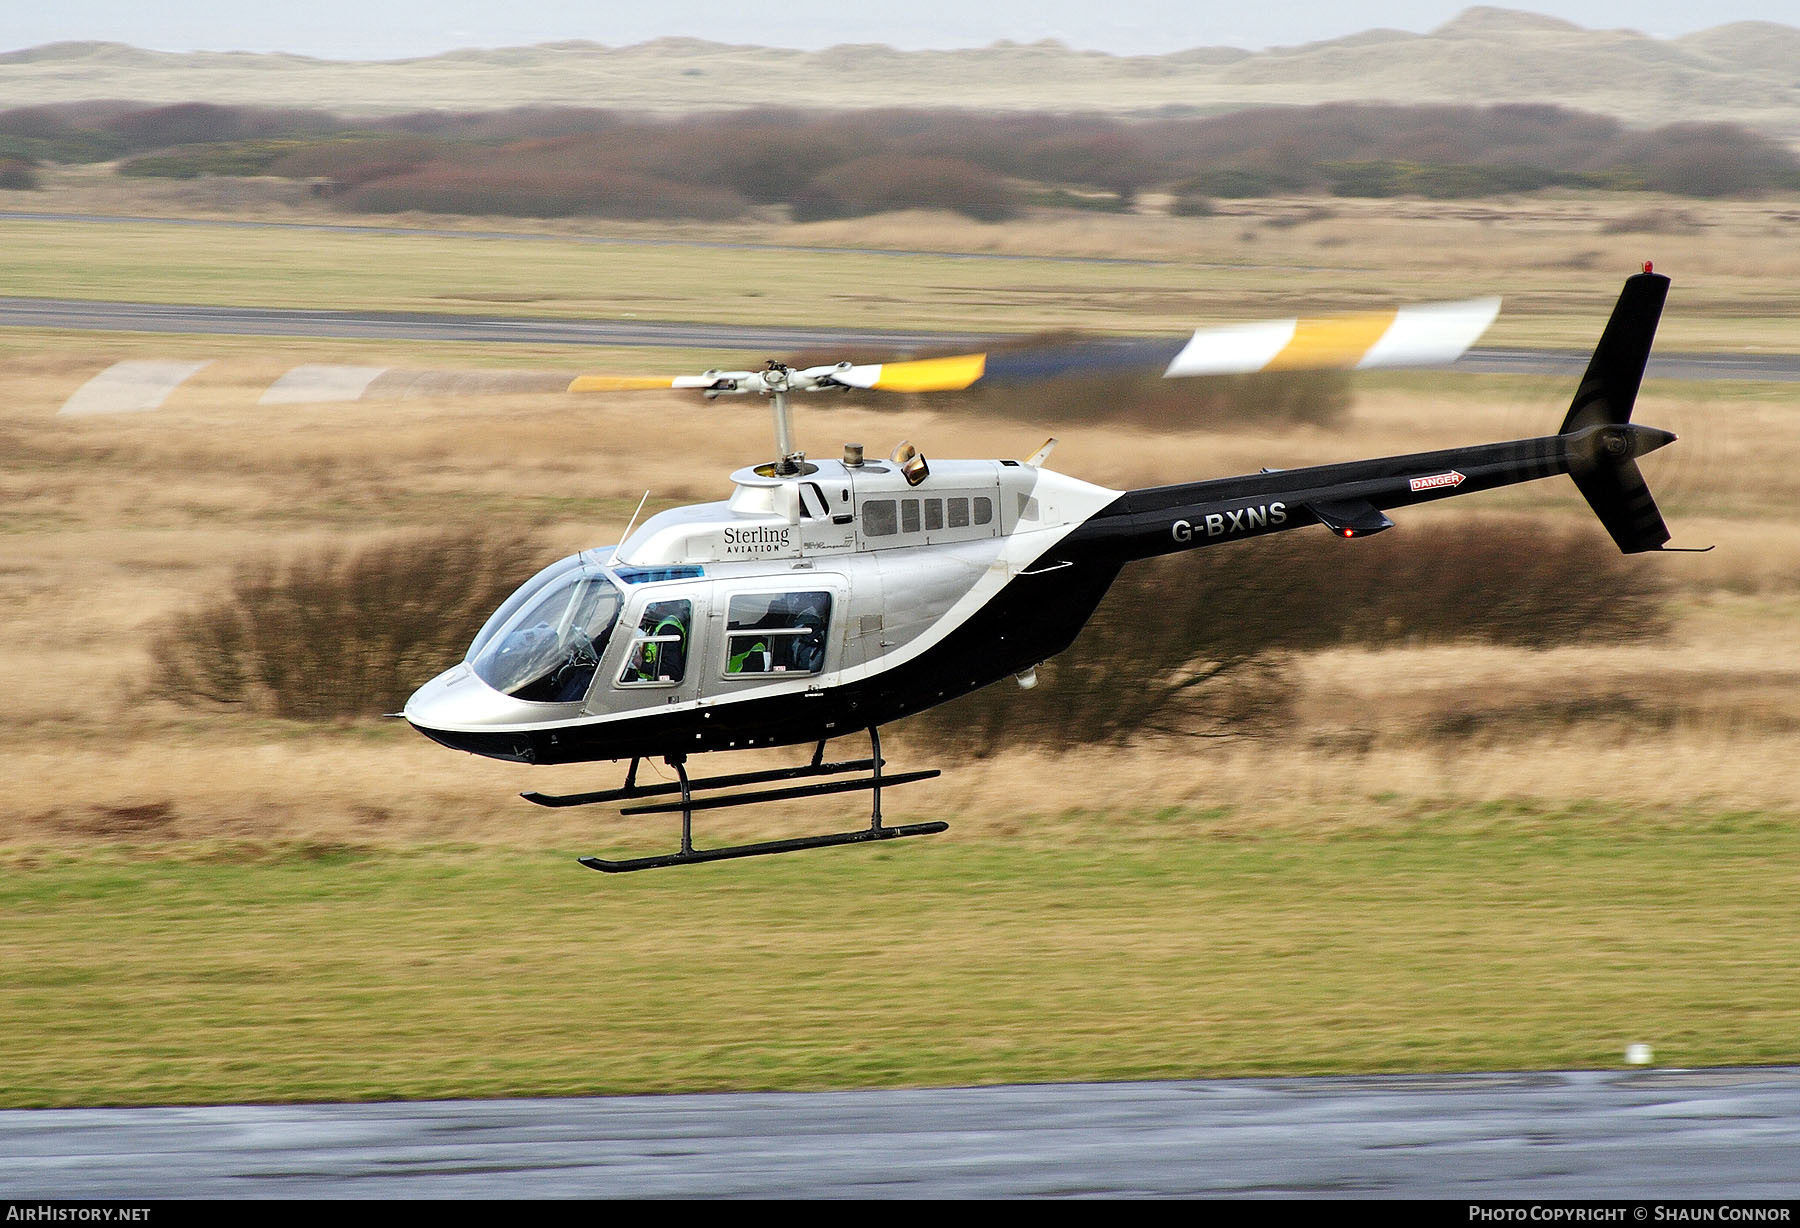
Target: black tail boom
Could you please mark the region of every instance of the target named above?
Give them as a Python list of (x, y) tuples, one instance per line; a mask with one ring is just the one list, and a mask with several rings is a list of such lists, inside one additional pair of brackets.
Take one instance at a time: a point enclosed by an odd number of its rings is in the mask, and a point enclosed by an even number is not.
[(1620, 453), (1622, 460), (1609, 459), (1601, 473), (1636, 472), (1632, 458), (1665, 445), (1675, 437), (1655, 429), (1630, 424), (1585, 429), (1572, 435), (1559, 435), (1130, 491), (1089, 521), (1075, 536), (1105, 545), (1120, 558), (1143, 558), (1322, 523), (1336, 525), (1327, 508), (1364, 502), (1384, 511), (1572, 472), (1579, 466), (1591, 468), (1590, 455)]
[(1674, 441), (1675, 435), (1630, 421), (1669, 281), (1647, 270), (1628, 279), (1558, 434), (1529, 439), (1129, 491), (1090, 520), (1074, 536), (1120, 558), (1142, 558), (1321, 523), (1343, 537), (1361, 536), (1387, 528), (1386, 510), (1569, 473), (1619, 548), (1627, 554), (1661, 549), (1670, 536), (1635, 459)]

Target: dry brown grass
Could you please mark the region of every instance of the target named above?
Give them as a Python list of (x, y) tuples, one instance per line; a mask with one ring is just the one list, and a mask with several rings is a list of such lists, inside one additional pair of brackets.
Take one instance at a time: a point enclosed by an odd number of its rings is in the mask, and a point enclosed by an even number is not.
[[(109, 826), (162, 838), (309, 836), (402, 841), (425, 836), (532, 844), (589, 831), (593, 815), (555, 816), (508, 800), (516, 788), (585, 788), (609, 769), (526, 769), (450, 754), (394, 727), (325, 729), (182, 713), (150, 692), (147, 635), (170, 613), (216, 595), (243, 561), (377, 539), (399, 528), (528, 522), (552, 549), (612, 541), (646, 487), (652, 508), (725, 495), (724, 474), (762, 453), (767, 425), (760, 405), (628, 397), (511, 396), (258, 408), (254, 400), (273, 378), (299, 362), (550, 370), (689, 369), (721, 356), (586, 348), (16, 333), (0, 341), (0, 606), (9, 627), (0, 651), (8, 789), (0, 810), (0, 843), (91, 839)], [(1800, 481), (1785, 447), (1800, 409), (1795, 386), (1650, 384), (1637, 416), (1683, 436), (1644, 464), (1682, 544), (1719, 544), (1714, 554), (1639, 560), (1677, 585), (1678, 633), (1663, 646), (1530, 652), (1472, 647), (1345, 651), (1307, 657), (1293, 734), (1205, 747), (1165, 744), (1050, 759), (1021, 748), (895, 797), (900, 812), (951, 812), (978, 829), (1049, 823), (1080, 809), (1112, 816), (1218, 802), (1240, 823), (1384, 823), (1431, 798), (1594, 798), (1673, 808), (1701, 800), (1791, 810), (1800, 791), (1790, 759), (1800, 647), (1792, 633), (1800, 574)], [(1077, 312), (1126, 330), (1269, 310), (1518, 289), (1494, 341), (1588, 345), (1623, 272), (1648, 253), (1678, 278), (1659, 344), (1793, 347), (1791, 204), (1709, 204), (1696, 234), (1601, 235), (1609, 217), (1645, 206), (1642, 199), (1552, 196), (1515, 203), (1229, 201), (1214, 218), (1059, 216), (998, 229), (918, 213), (812, 226), (606, 227), (615, 237), (980, 250), (1007, 254), (1153, 257), (1178, 262), (1158, 272), (944, 262), (898, 286), (817, 277), (760, 302), (770, 313), (877, 324), (1005, 307), (1011, 320), (1068, 325), (1063, 294), (1084, 285)], [(1140, 429), (1058, 426), (1057, 469), (1118, 488), (1543, 433), (1561, 418), (1570, 379), (1396, 375), (1358, 379), (1355, 409), (1340, 426), (1161, 435)], [(1026, 456), (1048, 433), (1042, 426), (934, 408), (837, 402), (800, 408), (800, 442), (820, 455), (853, 438), (882, 453), (904, 434), (934, 456)], [(216, 358), (154, 414), (59, 420), (54, 411), (86, 378), (121, 358)], [(515, 246), (440, 240), (473, 270), (442, 309), (564, 310)], [(1538, 513), (1599, 533), (1570, 483), (1552, 481), (1406, 513), (1394, 534), (1475, 508)], [(208, 213), (205, 202), (119, 194), (162, 186), (96, 177), (40, 195), (42, 207)], [(642, 287), (677, 318), (715, 315), (705, 271), (741, 267), (730, 253), (708, 248), (669, 264), (680, 276)], [(40, 269), (79, 269), (88, 252), (125, 256), (140, 234), (69, 226)], [(268, 252), (292, 264), (281, 285), (303, 285), (317, 245), (305, 233), (279, 234)], [(367, 306), (392, 305), (419, 287), (369, 283)], [(310, 204), (269, 200), (258, 216), (305, 220)], [(751, 814), (710, 828), (766, 829), (772, 820)], [(175, 284), (176, 297), (204, 301), (208, 284)], [(1568, 256), (1592, 250), (1593, 272), (1571, 272)], [(639, 449), (649, 420), (667, 444)]]
[[(148, 340), (13, 348), (0, 367), (1, 498), (0, 603), (10, 631), (0, 651), (8, 787), (0, 816), (0, 843), (292, 838), (398, 843), (423, 838), (580, 847), (604, 820), (536, 811), (509, 796), (520, 788), (577, 789), (615, 778), (616, 768), (529, 769), (451, 754), (396, 726), (312, 726), (183, 712), (150, 693), (146, 637), (165, 615), (218, 592), (241, 561), (375, 539), (397, 527), (525, 520), (557, 549), (612, 541), (646, 486), (655, 506), (723, 495), (723, 475), (762, 449), (761, 407), (617, 398), (517, 397), (256, 409), (253, 398), (295, 351), (268, 342), (222, 342), (224, 357), (156, 413), (75, 420), (54, 417), (60, 400), (113, 354), (192, 353), (212, 342)], [(1793, 636), (1800, 551), (1793, 471), (1767, 441), (1790, 431), (1800, 391), (1650, 387), (1640, 417), (1681, 431), (1683, 442), (1646, 462), (1653, 485), (1666, 492), (1679, 540), (1719, 543), (1714, 555), (1642, 559), (1677, 581), (1679, 630), (1665, 645), (1533, 652), (1473, 646), (1330, 652), (1305, 659), (1298, 728), (1287, 735), (1201, 747), (1173, 742), (1049, 757), (1020, 747), (894, 796), (896, 815), (951, 814), (962, 831), (1092, 831), (1084, 811), (1148, 831), (1174, 807), (1212, 808), (1205, 822), (1303, 827), (1410, 822), (1435, 799), (1590, 799), (1651, 807), (1800, 808), (1790, 744), (1799, 716), (1800, 638)], [(1539, 432), (1554, 425), (1568, 391), (1553, 381), (1407, 376), (1367, 382), (1342, 428), (1175, 435), (1079, 427), (1062, 431), (1058, 468), (1112, 485), (1158, 482)], [(928, 409), (901, 415), (849, 405), (802, 410), (800, 437), (816, 453), (852, 437), (882, 451), (902, 432), (937, 456), (1028, 454), (1042, 435), (1022, 422), (971, 421)], [(1591, 526), (1575, 492), (1555, 481), (1478, 499), (1481, 507), (1535, 510)], [(707, 833), (787, 830), (845, 813), (822, 804), (789, 820), (758, 814), (707, 821)], [(667, 424), (680, 445), (634, 453), (648, 416)], [(305, 342), (306, 357), (366, 361), (370, 349)], [(1460, 502), (1406, 514), (1397, 530), (1468, 509)]]

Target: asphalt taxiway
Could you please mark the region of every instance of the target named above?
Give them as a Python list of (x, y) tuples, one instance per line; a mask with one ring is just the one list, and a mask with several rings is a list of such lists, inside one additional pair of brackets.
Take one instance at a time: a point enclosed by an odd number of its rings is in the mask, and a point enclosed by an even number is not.
[[(683, 348), (789, 354), (823, 349), (881, 347), (900, 353), (914, 349), (991, 344), (998, 338), (965, 333), (820, 327), (735, 325), (698, 322), (527, 317), (442, 313), (382, 312), (143, 303), (0, 296), (0, 327), (89, 331), (290, 337)], [(1800, 381), (1800, 354), (1774, 353), (1699, 354), (1653, 353), (1646, 377), (1686, 380), (1742, 379)], [(1477, 348), (1454, 363), (1454, 369), (1490, 373), (1579, 373), (1589, 355), (1574, 350)]]

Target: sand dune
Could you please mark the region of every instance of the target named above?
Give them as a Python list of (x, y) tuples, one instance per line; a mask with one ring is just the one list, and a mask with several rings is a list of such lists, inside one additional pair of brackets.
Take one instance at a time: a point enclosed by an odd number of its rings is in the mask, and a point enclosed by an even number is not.
[(840, 46), (821, 51), (728, 45), (675, 37), (617, 49), (584, 40), (498, 49), (466, 49), (426, 58), (381, 62), (328, 61), (286, 54), (154, 52), (114, 43), (60, 43), (0, 54), (0, 107), (101, 98), (303, 105), (373, 112), (547, 104), (634, 108), (665, 112), (759, 105), (841, 106), (940, 105), (947, 99), (979, 108), (1088, 110), (1127, 114), (1197, 114), (1261, 105), (1368, 99), (1489, 103), (1559, 103), (1599, 111), (1642, 126), (1683, 120), (1734, 120), (1791, 140), (1800, 139), (1800, 89), (1791, 68), (1800, 57), (1800, 29), (1766, 22), (1738, 22), (1667, 41), (1630, 30), (1589, 30), (1552, 18), (1494, 8), (1474, 8), (1428, 34), (1376, 29), (1340, 39), (1255, 53), (1233, 48), (1194, 48), (1159, 56), (1120, 56), (1073, 49), (1053, 41), (945, 51), (898, 51), (885, 46)]

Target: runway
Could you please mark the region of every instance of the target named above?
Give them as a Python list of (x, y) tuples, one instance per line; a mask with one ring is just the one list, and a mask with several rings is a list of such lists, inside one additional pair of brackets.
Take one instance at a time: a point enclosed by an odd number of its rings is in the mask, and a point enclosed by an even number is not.
[[(114, 302), (92, 300), (0, 297), (0, 327), (87, 331), (323, 338), (686, 348), (783, 354), (834, 348), (882, 347), (901, 353), (916, 349), (989, 344), (998, 338), (969, 333), (770, 325), (764, 326), (661, 321), (569, 319), (435, 313), (378, 312)], [(1683, 380), (1800, 380), (1800, 354), (1652, 354), (1646, 377)], [(1477, 348), (1466, 353), (1452, 368), (1479, 373), (1528, 374), (1578, 374), (1589, 357), (1585, 350)]]
[(824, 346), (875, 345), (905, 348), (977, 340), (967, 334), (896, 330), (864, 330), (818, 327), (754, 326), (655, 321), (566, 319), (436, 313), (373, 312), (136, 303), (0, 297), (0, 327), (115, 332), (469, 342), (792, 351)]
[(1800, 1067), (1713, 1070), (1261, 1079), (790, 1094), (775, 1093), (332, 1105), (0, 1111), (0, 1198), (340, 1197), (873, 1197), (1288, 1196), (1442, 1198), (1796, 1198), (1800, 1191)]

